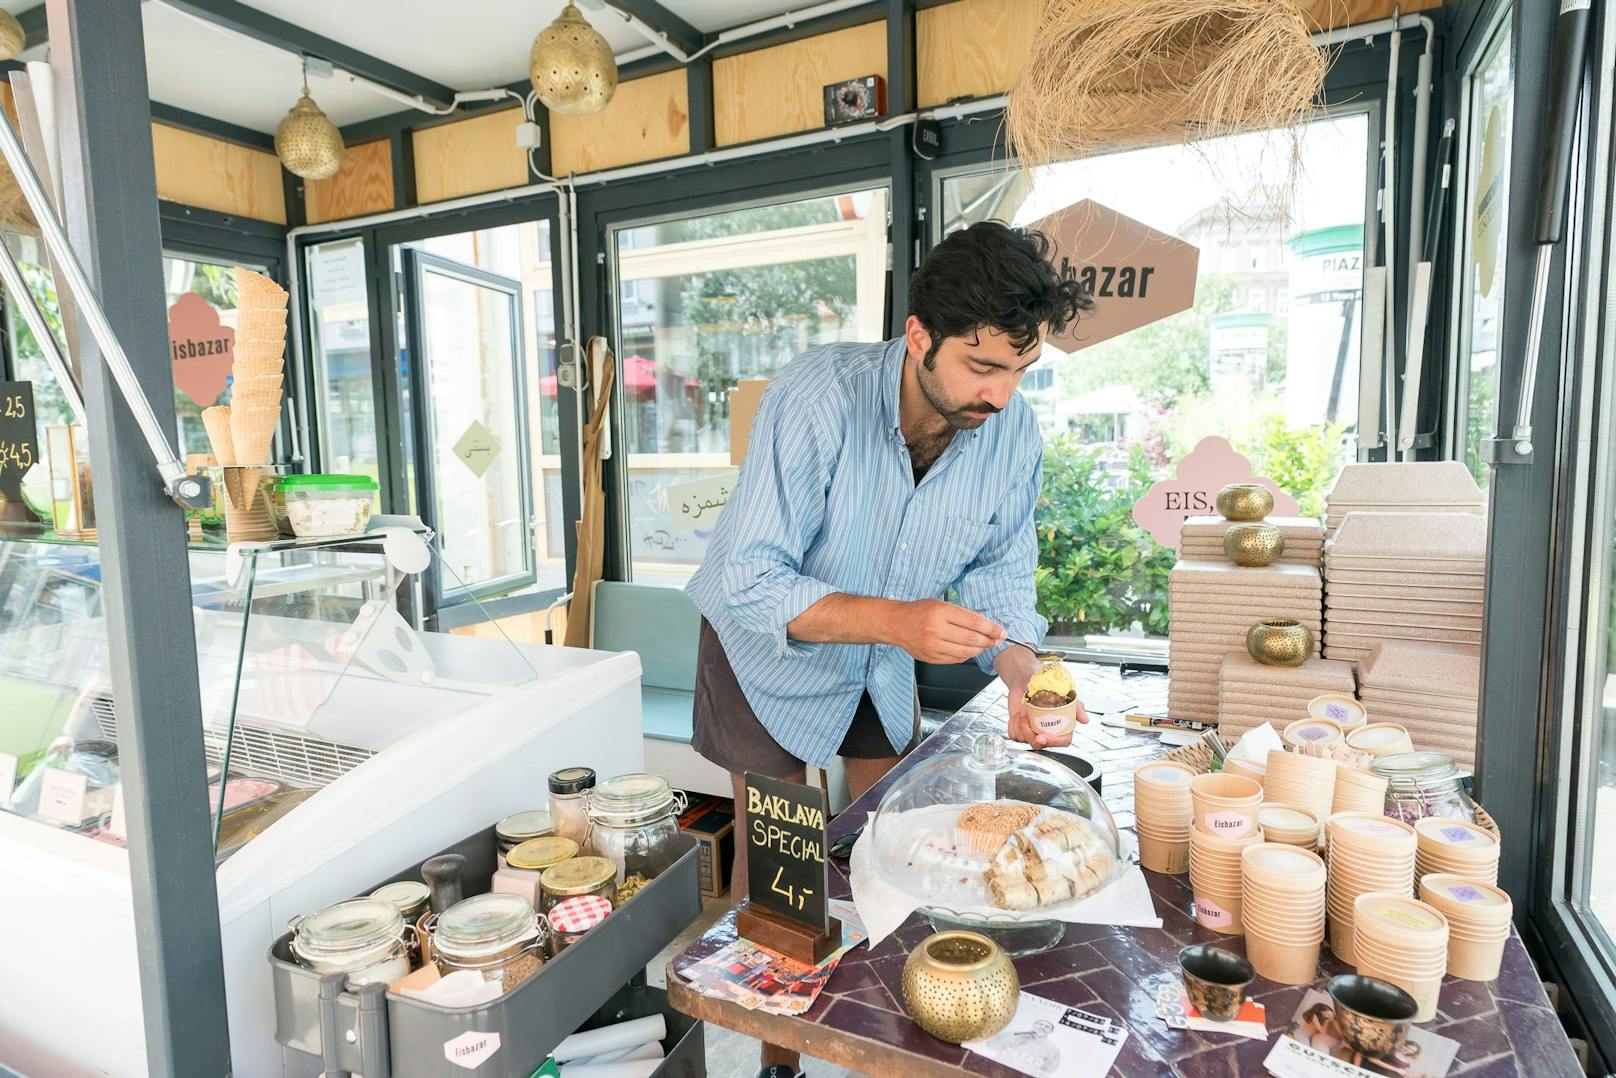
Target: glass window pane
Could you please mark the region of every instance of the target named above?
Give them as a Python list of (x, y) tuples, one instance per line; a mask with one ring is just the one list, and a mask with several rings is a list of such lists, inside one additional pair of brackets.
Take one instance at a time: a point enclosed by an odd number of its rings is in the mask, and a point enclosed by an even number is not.
[(624, 434), (629, 450), (629, 528), (634, 577), (679, 583), (701, 561), (710, 533), (676, 534), (671, 527), (666, 492), (670, 486), (730, 472), (729, 392), (742, 379), (768, 378), (805, 350), (833, 341), (884, 339), (887, 190), (873, 189), (627, 228), (616, 233)]
[(371, 357), (371, 333), (363, 240), (354, 238), (313, 245), (307, 252), (310, 340), (321, 436), (323, 469), (328, 472), (380, 476), (374, 384)]
[[(1131, 505), (1204, 437), (1219, 434), (1300, 501), (1303, 513), (1318, 515), (1339, 466), (1355, 456), (1364, 240), (1371, 130), (1367, 112), (1310, 121), (1295, 142), (1290, 134), (1257, 132), (1181, 145), (1131, 150), (1039, 169), (1030, 180), (1012, 168), (946, 178), (941, 191), (944, 232), (992, 218), (1024, 226), (1086, 198), (1200, 249), (1195, 302), (1190, 309), (1067, 355), (1050, 348), (1020, 387), (1046, 433), (1045, 501), (1040, 513), (1040, 601), (1056, 635), (1161, 635), (1167, 627), (1167, 576), (1175, 557), (1131, 523)], [(1094, 571), (1069, 572), (1075, 558)]]
[(1510, 20), (1504, 17), (1470, 81), (1467, 181), (1468, 206), (1461, 220), (1468, 254), (1464, 268), (1461, 327), (1459, 336), (1462, 397), (1458, 403), (1464, 458), (1483, 489), (1489, 484), (1490, 471), (1480, 457), (1480, 445), (1496, 433), (1498, 416), (1498, 349), (1504, 288), (1513, 79), (1510, 51)]
[[(234, 327), (237, 301), (234, 265), (214, 263), (176, 256), (164, 256), (164, 276), (166, 303), (171, 307), (184, 293), (196, 292), (218, 313), (221, 325)], [(212, 448), (201, 420), (201, 410), (217, 401), (198, 402), (176, 386), (175, 400), (177, 421), (182, 459), (190, 454), (211, 454)], [(219, 399), (228, 404), (228, 394), (223, 394)]]
[[(512, 294), (429, 268), (421, 275), (425, 357), (430, 378), (430, 432), (436, 478), (437, 514), (444, 563), (469, 587), (523, 573), (527, 566), (528, 525), (524, 510), (521, 439), (516, 403), (520, 400)], [(456, 582), (444, 581), (446, 592)]]

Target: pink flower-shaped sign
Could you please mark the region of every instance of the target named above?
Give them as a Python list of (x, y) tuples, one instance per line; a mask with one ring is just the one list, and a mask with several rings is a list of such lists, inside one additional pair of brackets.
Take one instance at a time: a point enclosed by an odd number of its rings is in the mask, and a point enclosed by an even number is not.
[(228, 384), (233, 364), (234, 329), (221, 323), (218, 311), (198, 293), (189, 292), (180, 296), (169, 309), (169, 327), (174, 385), (204, 409), (216, 403)]
[(1216, 515), (1215, 497), (1223, 487), (1235, 483), (1258, 483), (1274, 493), (1274, 516), (1295, 516), (1299, 514), (1299, 504), (1270, 478), (1254, 476), (1251, 463), (1222, 437), (1210, 436), (1201, 440), (1189, 454), (1179, 461), (1174, 478), (1157, 481), (1133, 508), (1133, 520), (1152, 535), (1159, 544), (1176, 550), (1180, 542), (1180, 532), (1184, 519), (1193, 516)]

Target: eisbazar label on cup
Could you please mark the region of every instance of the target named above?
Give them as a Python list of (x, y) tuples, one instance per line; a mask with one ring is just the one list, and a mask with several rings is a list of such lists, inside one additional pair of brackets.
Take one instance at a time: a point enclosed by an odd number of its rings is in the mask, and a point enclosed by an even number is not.
[(1207, 818), (1207, 823), (1213, 833), (1231, 838), (1238, 838), (1248, 833), (1253, 827), (1251, 818), (1247, 815), (1235, 812), (1218, 812), (1210, 814)]

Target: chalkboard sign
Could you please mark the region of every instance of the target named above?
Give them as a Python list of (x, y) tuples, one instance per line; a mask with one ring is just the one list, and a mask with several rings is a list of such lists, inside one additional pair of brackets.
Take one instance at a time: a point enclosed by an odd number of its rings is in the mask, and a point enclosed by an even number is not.
[(32, 386), (30, 382), (0, 382), (0, 494), (10, 501), (21, 503), (21, 478), (40, 458), (36, 428)]
[(824, 790), (748, 772), (745, 776), (747, 864), (750, 901), (754, 906), (823, 933), (828, 929), (827, 899), (828, 873), (825, 856), (828, 806)]

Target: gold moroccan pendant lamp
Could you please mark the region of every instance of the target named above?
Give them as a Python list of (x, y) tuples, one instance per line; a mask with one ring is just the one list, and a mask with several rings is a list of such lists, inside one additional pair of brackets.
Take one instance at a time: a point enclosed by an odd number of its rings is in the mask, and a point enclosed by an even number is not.
[(345, 147), (340, 131), (319, 107), (310, 95), (307, 78), (307, 64), (305, 60), (303, 94), (277, 126), (274, 141), (277, 155), (287, 170), (304, 179), (318, 180), (330, 178), (339, 171), (345, 158)]
[(611, 100), (618, 82), (617, 66), (609, 43), (585, 19), (574, 3), (569, 1), (559, 16), (535, 38), (530, 53), (530, 77), (540, 101), (553, 112), (565, 115), (589, 115), (602, 111)]

